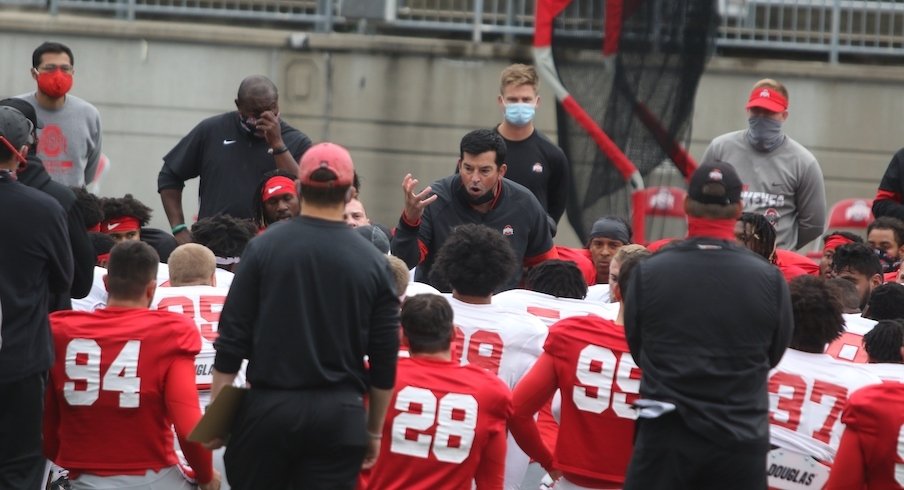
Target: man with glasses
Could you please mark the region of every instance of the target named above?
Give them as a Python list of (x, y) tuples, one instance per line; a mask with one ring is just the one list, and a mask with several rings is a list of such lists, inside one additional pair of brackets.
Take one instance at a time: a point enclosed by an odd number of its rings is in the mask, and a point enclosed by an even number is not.
[(210, 117), (199, 124), (163, 157), (164, 163), (158, 177), (158, 191), (174, 236), (180, 244), (189, 242), (191, 238), (182, 207), (182, 191), (187, 180), (200, 176), (200, 205), (198, 219), (220, 214), (228, 214), (236, 218), (252, 218), (254, 194), (263, 174), (280, 168), (296, 176), (300, 157), (311, 145), (311, 139), (279, 118), (278, 93), (276, 85), (266, 77), (255, 75), (245, 78), (240, 84), (235, 102), (237, 110)]
[(36, 91), (18, 96), (34, 106), (38, 117), (44, 126), (38, 136), (37, 154), (52, 179), (68, 186), (84, 186), (94, 180), (101, 152), (101, 123), (99, 111), (90, 103), (68, 93), (73, 84), (74, 66), (74, 57), (70, 48), (58, 42), (45, 42), (33, 51), (31, 75), (37, 85)]

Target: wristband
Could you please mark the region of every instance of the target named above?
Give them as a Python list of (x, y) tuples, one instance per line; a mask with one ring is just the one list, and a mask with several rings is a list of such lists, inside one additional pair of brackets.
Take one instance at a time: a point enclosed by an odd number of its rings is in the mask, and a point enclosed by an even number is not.
[(275, 149), (272, 148), (268, 150), (268, 153), (273, 154), (271, 155), (276, 156), (289, 151), (288, 147), (284, 145), (282, 147)]
[(188, 229), (187, 225), (183, 223), (172, 227), (171, 231), (173, 235), (175, 235), (179, 233)]
[(366, 432), (371, 439), (378, 440), (382, 439), (382, 434), (378, 433), (378, 434), (373, 433), (369, 431)]

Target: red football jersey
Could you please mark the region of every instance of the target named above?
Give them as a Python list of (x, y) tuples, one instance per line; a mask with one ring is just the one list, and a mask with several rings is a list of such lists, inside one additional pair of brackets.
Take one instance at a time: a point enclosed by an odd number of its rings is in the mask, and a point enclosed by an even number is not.
[[(509, 427), (521, 448), (546, 468), (561, 470), (573, 484), (596, 488), (600, 485), (623, 482), (633, 447), (633, 437), (636, 413), (631, 404), (639, 397), (640, 372), (629, 352), (623, 327), (594, 315), (567, 318), (550, 327), (543, 354), (514, 390), (513, 397), (517, 405)], [(560, 426), (554, 454), (542, 442), (533, 416), (552, 397), (557, 388), (561, 396)]]
[[(49, 458), (59, 465), (72, 471), (102, 474), (133, 474), (151, 469), (156, 470), (179, 463), (174, 451), (172, 424), (183, 428), (196, 422), (201, 417), (192, 375), (194, 359), (201, 349), (200, 334), (192, 321), (178, 314), (137, 308), (110, 307), (92, 313), (68, 311), (54, 313), (50, 317), (57, 359), (50, 373), (45, 420), (45, 445)], [(194, 402), (177, 413), (167, 408), (163, 393), (171, 393), (169, 384), (178, 384), (194, 394)], [(180, 372), (186, 379), (176, 378), (170, 367), (178, 364), (186, 368)], [(209, 470), (195, 468), (206, 474)]]
[(853, 488), (873, 490), (899, 490), (904, 488), (904, 384), (896, 382), (887, 382), (860, 389), (851, 395), (842, 415), (842, 421), (846, 427), (826, 489), (844, 489)]
[(506, 441), (506, 423), (512, 412), (511, 395), (507, 386), (492, 373), (473, 365), (461, 366), (457, 363), (415, 357), (399, 359), (395, 386), (384, 426), (380, 454), (370, 476), (369, 488), (377, 490), (417, 490), (421, 489), (470, 490), (475, 482), (478, 490), (499, 490), (503, 488)]
[(546, 354), (552, 356), (562, 398), (559, 435), (555, 450), (555, 467), (565, 472), (611, 482), (622, 482), (632, 453), (635, 422), (637, 415), (631, 404), (638, 398), (641, 373), (630, 354), (623, 327), (594, 315), (564, 319), (551, 327), (544, 348)]

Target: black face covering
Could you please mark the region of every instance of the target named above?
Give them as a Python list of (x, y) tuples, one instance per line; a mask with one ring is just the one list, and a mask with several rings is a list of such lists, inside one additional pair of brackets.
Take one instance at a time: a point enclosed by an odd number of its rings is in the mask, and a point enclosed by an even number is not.
[(261, 138), (255, 133), (257, 132), (256, 125), (254, 124), (249, 125), (249, 122), (256, 122), (256, 119), (252, 118), (245, 118), (239, 113), (240, 125), (243, 130), (249, 137), (256, 138)]
[(495, 197), (495, 189), (489, 191), (481, 196), (474, 198), (467, 192), (467, 188), (462, 184), (459, 178), (459, 184), (456, 192), (461, 199), (468, 204), (473, 205), (480, 205), (492, 201)]

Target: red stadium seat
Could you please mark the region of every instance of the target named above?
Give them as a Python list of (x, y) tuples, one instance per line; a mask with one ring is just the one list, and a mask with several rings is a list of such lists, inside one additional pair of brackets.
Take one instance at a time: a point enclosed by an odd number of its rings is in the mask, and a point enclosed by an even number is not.
[(632, 192), (632, 216), (633, 242), (646, 245), (648, 240), (646, 234), (646, 218), (654, 216), (676, 218), (685, 219), (684, 202), (686, 195), (686, 190), (677, 187), (663, 186), (654, 186)]
[(874, 219), (871, 209), (872, 203), (872, 199), (868, 198), (848, 198), (835, 203), (830, 210), (827, 225), (827, 231), (833, 231), (837, 229), (852, 229), (863, 232)]

